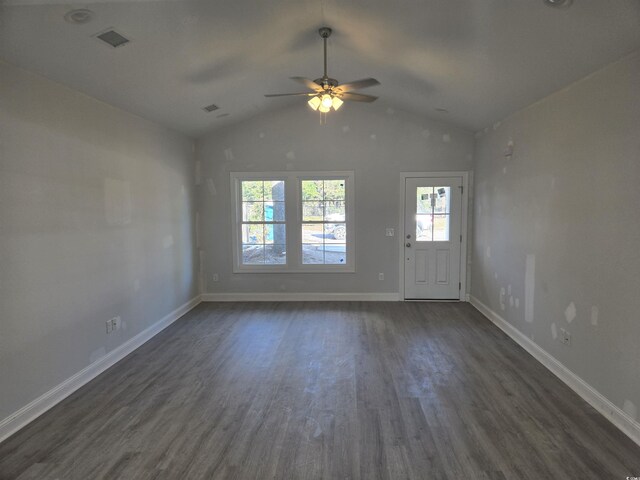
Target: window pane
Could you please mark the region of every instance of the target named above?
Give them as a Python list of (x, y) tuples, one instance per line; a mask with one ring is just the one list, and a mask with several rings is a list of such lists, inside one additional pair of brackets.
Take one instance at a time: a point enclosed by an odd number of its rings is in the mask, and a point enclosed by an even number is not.
[(264, 224), (242, 224), (242, 243), (247, 244), (264, 244)]
[(283, 224), (264, 224), (264, 244), (286, 244), (286, 226)]
[(264, 243), (267, 244), (273, 244), (274, 242), (274, 225), (270, 224), (264, 224), (263, 229), (264, 227)]
[(340, 223), (332, 224), (326, 223), (324, 226), (324, 233), (325, 243), (346, 243), (346, 235), (347, 237), (346, 224), (344, 223)]
[(436, 241), (449, 241), (449, 215), (434, 215), (433, 240)]
[(324, 235), (323, 230), (323, 224), (302, 224), (302, 243), (323, 243), (323, 239)]
[(250, 200), (259, 201), (263, 201), (263, 181), (241, 181), (242, 197), (243, 201), (252, 201)]
[(345, 180), (342, 179), (338, 180), (324, 180), (324, 200), (345, 200)]
[(275, 244), (273, 245), (265, 245), (265, 264), (271, 264), (269, 265), (280, 264), (286, 264), (286, 248), (284, 244)]
[(280, 180), (275, 180), (273, 181), (264, 181), (264, 199), (268, 201), (284, 201), (285, 197), (284, 185), (284, 181)]
[(434, 213), (450, 213), (450, 187), (434, 187), (435, 201)]
[(432, 241), (432, 215), (425, 215), (418, 214), (416, 217), (416, 241)]
[(325, 201), (325, 216), (324, 220), (330, 222), (345, 222), (345, 201)]
[(264, 204), (261, 202), (242, 202), (243, 212), (243, 221), (255, 221), (259, 222), (264, 221)]
[(417, 214), (430, 214), (432, 211), (432, 201), (433, 187), (417, 187)]
[(285, 221), (285, 202), (265, 202), (264, 207), (264, 221), (269, 222), (274, 221), (278, 222)]
[(323, 180), (301, 180), (302, 199), (303, 201), (314, 200), (323, 200)]
[(264, 264), (264, 245), (242, 245), (242, 264)]
[(346, 264), (346, 244), (326, 244), (325, 247), (324, 257), (325, 259), (325, 264)]
[(323, 209), (324, 203), (315, 201), (307, 201), (303, 203), (303, 221), (323, 221)]
[(324, 246), (321, 244), (302, 244), (302, 256), (303, 264), (324, 264)]

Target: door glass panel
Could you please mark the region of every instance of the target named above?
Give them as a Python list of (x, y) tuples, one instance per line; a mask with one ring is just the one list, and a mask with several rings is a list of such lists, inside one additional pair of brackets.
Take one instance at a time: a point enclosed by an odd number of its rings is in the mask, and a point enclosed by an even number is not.
[(417, 187), (417, 209), (416, 213), (421, 214), (432, 214), (432, 205), (433, 187)]
[(447, 186), (435, 187), (417, 187), (416, 220), (416, 241), (449, 241), (449, 219), (450, 209), (451, 187)]
[(450, 187), (446, 186), (447, 187), (434, 187), (434, 213), (441, 214), (450, 213)]
[(432, 232), (432, 215), (430, 214), (428, 215), (420, 214), (416, 216), (416, 241), (432, 241), (433, 237)]
[(444, 214), (442, 215), (434, 215), (433, 224), (433, 241), (450, 241), (449, 235), (449, 228), (450, 214)]

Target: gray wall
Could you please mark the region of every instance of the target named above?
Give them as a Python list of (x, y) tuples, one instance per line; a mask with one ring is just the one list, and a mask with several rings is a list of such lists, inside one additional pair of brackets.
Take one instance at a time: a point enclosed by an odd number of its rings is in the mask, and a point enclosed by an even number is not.
[[(382, 105), (348, 103), (338, 112), (329, 114), (326, 125), (319, 125), (319, 116), (300, 101), (289, 108), (254, 117), (248, 121), (211, 134), (199, 140), (196, 149), (201, 168), (202, 183), (199, 193), (205, 291), (229, 293), (248, 292), (350, 292), (367, 293), (398, 292), (398, 239), (385, 236), (385, 227), (399, 228), (399, 171), (464, 171), (472, 169), (472, 153), (474, 141), (472, 134), (429, 120), (393, 110)], [(232, 274), (229, 187), (229, 171), (280, 171), (284, 170), (310, 171), (355, 170), (356, 244), (356, 274)], [(220, 281), (213, 284), (211, 276), (218, 272)], [(385, 273), (385, 281), (378, 281), (378, 272)]]
[[(0, 62), (0, 419), (4, 418), (101, 357), (195, 296), (193, 246), (194, 188), (192, 140), (25, 71)], [(104, 321), (119, 314), (124, 322), (121, 329), (107, 336)]]
[[(475, 239), (473, 251), (472, 294), (500, 315), (635, 419), (640, 405), (640, 233), (639, 209), (640, 203), (640, 54), (619, 61), (497, 124), (478, 135), (476, 152), (475, 191)], [(527, 254), (530, 259), (529, 278), (532, 315), (526, 318)], [(572, 345), (564, 346), (560, 340), (562, 327), (572, 334)], [(514, 144), (514, 154), (510, 160), (502, 154), (510, 139)], [(534, 255), (535, 269), (531, 268)]]

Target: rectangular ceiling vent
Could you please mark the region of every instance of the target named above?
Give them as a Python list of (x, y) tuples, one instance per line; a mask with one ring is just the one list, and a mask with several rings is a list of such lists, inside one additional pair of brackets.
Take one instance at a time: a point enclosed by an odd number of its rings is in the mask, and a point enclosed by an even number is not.
[(212, 104), (204, 107), (203, 106), (203, 110), (209, 113), (215, 111), (219, 109), (218, 105)]
[(120, 47), (130, 42), (130, 40), (125, 37), (111, 28), (111, 29), (98, 34), (96, 34), (96, 38), (97, 38), (108, 44), (114, 48)]

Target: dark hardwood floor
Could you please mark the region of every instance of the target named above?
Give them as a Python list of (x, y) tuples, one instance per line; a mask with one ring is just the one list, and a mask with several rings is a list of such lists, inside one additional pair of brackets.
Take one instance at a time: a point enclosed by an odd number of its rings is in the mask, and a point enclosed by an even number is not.
[(291, 303), (204, 303), (102, 375), (0, 445), (0, 479), (254, 479), (592, 479), (619, 479), (640, 474), (640, 449), (468, 304), (448, 303), (369, 303), (365, 302)]

